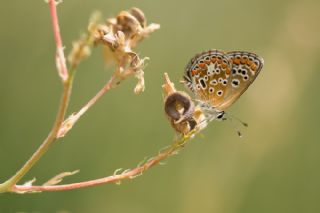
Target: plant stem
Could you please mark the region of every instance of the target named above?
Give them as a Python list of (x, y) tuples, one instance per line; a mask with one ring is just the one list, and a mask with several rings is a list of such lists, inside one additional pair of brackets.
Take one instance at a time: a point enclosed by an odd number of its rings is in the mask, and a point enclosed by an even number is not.
[(170, 147), (153, 158), (152, 158), (142, 165), (121, 174), (108, 176), (103, 178), (92, 180), (76, 183), (67, 184), (63, 185), (41, 186), (31, 186), (15, 185), (12, 190), (15, 192), (20, 193), (32, 192), (53, 191), (70, 190), (88, 187), (100, 185), (114, 182), (118, 182), (125, 179), (131, 179), (141, 174), (145, 171), (158, 164), (163, 160), (167, 158), (173, 154), (177, 151), (180, 150), (194, 132), (192, 132), (187, 136), (185, 136), (170, 146)]
[(60, 128), (60, 130), (57, 134), (57, 138), (63, 137), (72, 129), (74, 125), (87, 110), (91, 107), (107, 92), (111, 89), (113, 84), (117, 77), (117, 72), (114, 72), (113, 74), (107, 83), (98, 91), (96, 95), (91, 98), (78, 112), (74, 113), (65, 120), (62, 124)]
[(65, 60), (59, 26), (56, 8), (56, 4), (55, 0), (49, 0), (49, 4), (52, 22), (54, 35), (57, 48), (57, 59), (59, 63), (58, 67), (61, 68), (58, 70), (60, 76), (63, 80), (63, 91), (58, 112), (55, 121), (51, 130), (47, 137), (36, 151), (17, 173), (5, 182), (0, 185), (0, 192), (12, 191), (14, 185), (24, 177), (24, 176), (43, 155), (47, 151), (51, 144), (56, 140), (57, 134), (64, 119), (70, 98), (71, 90), (72, 89), (73, 75), (68, 76), (68, 72)]
[(51, 144), (55, 141), (57, 134), (64, 119), (69, 101), (72, 87), (72, 78), (65, 83), (59, 109), (53, 126), (52, 129), (47, 137), (36, 151), (24, 165), (17, 173), (4, 183), (0, 185), (0, 192), (6, 191), (11, 191), (13, 186), (30, 170), (33, 166), (43, 155), (47, 151)]
[(77, 113), (77, 114), (79, 117), (81, 116), (91, 107), (107, 92), (111, 89), (112, 85), (113, 83), (114, 85), (114, 81), (116, 78), (116, 74), (114, 73), (106, 84), (99, 90), (97, 94), (88, 101), (87, 104), (82, 107)]
[(57, 5), (56, 0), (49, 0), (49, 4), (51, 17), (53, 29), (54, 36), (57, 50), (57, 63), (58, 73), (60, 77), (61, 77), (63, 81), (67, 81), (68, 77), (68, 72), (66, 64), (65, 56), (64, 55), (62, 39), (60, 34), (60, 30), (57, 13), (56, 6)]

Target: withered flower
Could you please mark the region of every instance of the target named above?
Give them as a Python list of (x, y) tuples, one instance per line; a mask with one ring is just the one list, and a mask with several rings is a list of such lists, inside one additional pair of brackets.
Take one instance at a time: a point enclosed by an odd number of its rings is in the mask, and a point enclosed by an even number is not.
[(201, 108), (195, 106), (194, 102), (192, 100), (189, 95), (184, 92), (176, 91), (173, 83), (171, 82), (167, 73), (164, 74), (165, 79), (165, 83), (162, 87), (165, 95), (164, 108), (166, 114), (171, 124), (175, 131), (184, 135), (188, 134), (191, 131), (195, 129), (200, 130), (206, 126), (206, 120)]
[(73, 48), (72, 49), (68, 56), (68, 62), (69, 62), (72, 69), (75, 69), (81, 61), (91, 55), (91, 47), (95, 41), (97, 37), (99, 37), (98, 33), (100, 32), (100, 26), (103, 30), (104, 29), (103, 27), (98, 25), (98, 23), (102, 15), (98, 12), (96, 12), (91, 16), (88, 27), (87, 32), (83, 34), (80, 38), (72, 43)]
[(149, 36), (149, 34), (160, 28), (160, 25), (156, 24), (152, 24), (148, 25), (144, 14), (139, 8), (133, 8), (128, 11), (123, 11), (118, 14), (116, 18), (112, 18), (108, 19), (105, 25), (100, 25), (96, 31), (95, 43), (104, 45), (104, 51), (107, 63), (111, 59), (116, 62), (119, 68), (116, 74), (122, 79), (130, 75), (134, 75), (138, 79), (138, 83), (133, 91), (137, 94), (143, 91), (145, 87), (144, 82), (144, 63), (147, 58), (141, 58), (133, 50), (141, 40)]
[(194, 119), (193, 116), (195, 108), (194, 104), (190, 97), (185, 93), (181, 92), (174, 92), (167, 97), (165, 101), (165, 107), (164, 107), (166, 114), (171, 122), (172, 125), (175, 130), (184, 134), (186, 134), (192, 130), (196, 127), (197, 123)]

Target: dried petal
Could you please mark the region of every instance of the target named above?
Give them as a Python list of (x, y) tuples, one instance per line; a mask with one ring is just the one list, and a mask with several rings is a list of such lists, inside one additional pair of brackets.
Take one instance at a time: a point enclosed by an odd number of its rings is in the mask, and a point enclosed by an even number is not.
[(68, 75), (67, 70), (65, 66), (66, 62), (65, 64), (65, 59), (63, 51), (64, 48), (57, 48), (56, 57), (56, 65), (58, 72), (58, 73), (64, 83), (68, 78)]
[(32, 178), (34, 179), (27, 181), (23, 184), (21, 185), (24, 186), (32, 186), (33, 184), (36, 180), (36, 178)]
[(132, 8), (129, 10), (130, 14), (134, 16), (139, 22), (142, 27), (145, 28), (146, 26), (146, 19), (144, 14), (143, 11), (138, 8), (134, 8), (136, 7)]
[(155, 31), (160, 29), (160, 24), (152, 23), (145, 28), (146, 30), (145, 31), (149, 34)]
[(107, 34), (103, 36), (103, 40), (105, 43), (106, 44), (110, 47), (110, 49), (114, 51), (118, 46), (117, 39), (115, 35), (111, 32), (107, 33)]
[(174, 86), (174, 85), (173, 81), (172, 83), (167, 73), (164, 73), (165, 84), (162, 85), (162, 88), (165, 94), (165, 97), (169, 96), (171, 93), (176, 92), (176, 90)]
[(144, 74), (143, 70), (140, 70), (136, 72), (135, 75), (135, 76), (138, 80), (138, 81), (134, 89), (134, 93), (137, 94), (139, 94), (145, 90), (145, 87)]
[(73, 42), (73, 47), (68, 57), (68, 60), (72, 67), (76, 67), (81, 61), (88, 57), (91, 53), (91, 51), (89, 46), (87, 43), (87, 39), (86, 35), (84, 35), (77, 41)]
[(75, 174), (79, 172), (81, 170), (76, 170), (72, 172), (64, 172), (57, 175), (52, 178), (43, 184), (43, 186), (50, 186), (55, 185), (59, 183), (63, 180), (63, 178), (74, 175)]
[(117, 22), (116, 29), (117, 31), (121, 31), (126, 34), (126, 35), (128, 39), (131, 38), (132, 35), (139, 33), (142, 29), (140, 24), (138, 20), (132, 15), (128, 12), (126, 11), (122, 11), (117, 17)]

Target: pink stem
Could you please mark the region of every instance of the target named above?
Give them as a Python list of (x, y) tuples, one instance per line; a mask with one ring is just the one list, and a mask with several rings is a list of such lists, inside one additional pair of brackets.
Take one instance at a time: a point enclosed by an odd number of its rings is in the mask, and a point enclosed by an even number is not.
[(116, 79), (116, 74), (113, 74), (107, 83), (108, 84), (105, 84), (101, 90), (91, 99), (88, 102), (80, 111), (84, 111), (80, 114), (82, 114), (88, 109), (96, 103), (105, 93), (111, 89), (112, 85), (113, 84), (115, 79)]
[(68, 74), (65, 57), (64, 55), (62, 41), (60, 33), (60, 31), (58, 19), (56, 7), (56, 3), (57, 4), (55, 0), (49, 0), (49, 4), (52, 22), (54, 35), (55, 40), (57, 48), (57, 65), (60, 77), (65, 81), (68, 79)]
[(179, 146), (173, 146), (166, 151), (167, 152), (161, 153), (151, 160), (142, 165), (122, 174), (110, 176), (98, 179), (87, 181), (62, 185), (42, 186), (33, 186), (15, 185), (12, 189), (13, 192), (17, 192), (24, 193), (22, 192), (44, 191), (54, 191), (69, 190), (82, 188), (100, 185), (113, 182), (117, 182), (122, 180), (125, 179), (129, 179), (134, 177), (140, 174), (144, 171), (159, 163), (159, 162), (168, 157), (175, 151), (179, 148), (181, 147)]

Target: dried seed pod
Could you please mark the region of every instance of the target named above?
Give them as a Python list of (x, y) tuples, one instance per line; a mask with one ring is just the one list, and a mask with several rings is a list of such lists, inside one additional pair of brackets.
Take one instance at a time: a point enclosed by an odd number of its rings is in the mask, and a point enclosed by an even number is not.
[(124, 32), (128, 37), (129, 38), (133, 35), (138, 33), (141, 29), (141, 26), (139, 22), (133, 15), (126, 11), (122, 11), (117, 17), (117, 26), (116, 24), (117, 29), (115, 29), (115, 30)]
[(191, 99), (186, 93), (180, 92), (175, 92), (170, 95), (167, 98), (165, 102), (165, 110), (166, 114), (177, 122), (180, 122), (192, 117), (194, 110), (194, 104), (191, 100)]
[(146, 19), (144, 13), (138, 8), (134, 8), (136, 7), (132, 8), (129, 10), (130, 14), (134, 16), (139, 22), (144, 29), (147, 25)]
[(181, 133), (186, 134), (195, 128), (197, 124), (193, 117), (195, 106), (193, 102), (189, 96), (185, 93), (181, 92), (174, 92), (168, 96), (165, 101), (165, 111), (172, 125), (175, 130)]

